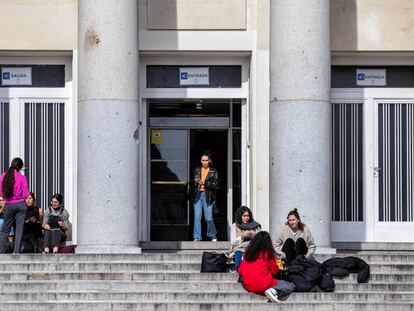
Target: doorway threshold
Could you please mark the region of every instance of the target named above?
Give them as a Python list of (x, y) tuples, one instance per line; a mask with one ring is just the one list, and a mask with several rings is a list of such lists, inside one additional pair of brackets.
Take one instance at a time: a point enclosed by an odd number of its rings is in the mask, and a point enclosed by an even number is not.
[(174, 252), (196, 253), (200, 253), (204, 251), (225, 251), (230, 249), (231, 243), (227, 241), (209, 242), (211, 241), (197, 241), (199, 242), (191, 241), (141, 241), (140, 246), (143, 252), (169, 252), (176, 253)]

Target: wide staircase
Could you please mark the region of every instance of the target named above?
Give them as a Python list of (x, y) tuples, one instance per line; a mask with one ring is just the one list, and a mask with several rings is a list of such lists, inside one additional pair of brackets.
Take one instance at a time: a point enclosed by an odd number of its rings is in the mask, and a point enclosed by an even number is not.
[(46, 255), (42, 254), (0, 255), (0, 311), (33, 310), (214, 310), (350, 310), (414, 310), (414, 250), (341, 250), (335, 255), (318, 255), (317, 259), (321, 262), (331, 257), (358, 256), (371, 265), (371, 275), (369, 282), (365, 284), (357, 284), (355, 274), (343, 279), (335, 279), (337, 289), (332, 293), (315, 292), (307, 293), (293, 293), (287, 301), (277, 304), (268, 303), (266, 297), (247, 293), (237, 281), (238, 276), (235, 272), (206, 274), (200, 273), (201, 249), (226, 249), (229, 244), (222, 242), (214, 243), (208, 242), (188, 243), (186, 247), (165, 247), (143, 247), (143, 253), (139, 255), (102, 254), (98, 255), (72, 254)]

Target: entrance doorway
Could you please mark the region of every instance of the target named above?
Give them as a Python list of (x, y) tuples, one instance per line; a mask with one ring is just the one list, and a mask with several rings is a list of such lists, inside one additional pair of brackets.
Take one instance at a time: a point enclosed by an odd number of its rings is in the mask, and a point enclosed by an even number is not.
[[(240, 178), (233, 180), (234, 149), (238, 155), (241, 148), (240, 139), (234, 139), (240, 133), (240, 128), (234, 126), (232, 120), (239, 117), (240, 111), (240, 101), (198, 101), (193, 102), (165, 101), (155, 101), (149, 103), (149, 130), (150, 188), (151, 228), (150, 233), (152, 241), (187, 241), (193, 239), (193, 204), (194, 180), (193, 173), (195, 168), (200, 165), (201, 154), (207, 150), (211, 152), (213, 164), (217, 169), (220, 180), (220, 188), (217, 193), (217, 201), (218, 213), (214, 214), (214, 220), (217, 228), (219, 240), (227, 240), (228, 214), (228, 208), (234, 211), (234, 204), (240, 204), (241, 195), (240, 190)], [(203, 240), (210, 240), (205, 236), (206, 231), (205, 220), (202, 224)]]
[(413, 188), (414, 172), (413, 168), (414, 158), (413, 118), (414, 112), (413, 90), (385, 89), (367, 89), (350, 92), (340, 91), (333, 92), (333, 179), (332, 240), (336, 242), (414, 242), (414, 209)]

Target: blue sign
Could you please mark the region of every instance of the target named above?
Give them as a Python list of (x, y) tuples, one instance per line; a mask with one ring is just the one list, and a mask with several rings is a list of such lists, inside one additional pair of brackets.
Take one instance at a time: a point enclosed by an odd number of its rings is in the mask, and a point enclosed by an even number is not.
[(9, 80), (10, 78), (10, 72), (3, 72), (3, 80)]
[(357, 79), (360, 81), (364, 81), (365, 79), (365, 74), (363, 73), (359, 73)]
[(188, 78), (188, 73), (186, 72), (181, 72), (181, 79), (183, 80), (187, 80)]

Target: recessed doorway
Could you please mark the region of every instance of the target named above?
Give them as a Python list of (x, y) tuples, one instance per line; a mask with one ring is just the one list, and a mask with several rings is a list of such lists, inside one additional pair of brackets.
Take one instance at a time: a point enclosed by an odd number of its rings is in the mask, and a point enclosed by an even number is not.
[[(200, 163), (201, 154), (208, 149), (211, 153), (214, 166), (219, 170), (220, 186), (217, 197), (218, 213), (214, 215), (219, 240), (227, 240), (228, 221), (228, 208), (232, 212), (240, 205), (241, 199), (241, 100), (210, 100), (178, 101), (163, 100), (148, 102), (149, 120), (149, 148), (150, 176), (149, 180), (151, 217), (151, 226), (150, 235), (152, 241), (185, 241), (192, 240), (193, 222), (193, 171)], [(206, 228), (203, 220), (203, 239), (207, 240), (205, 234)]]

